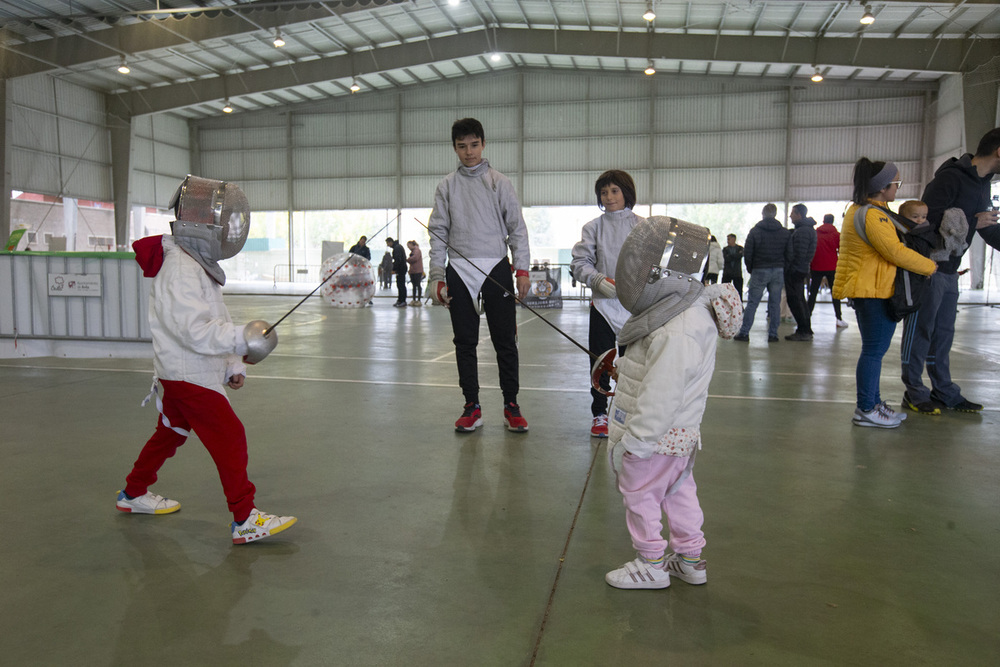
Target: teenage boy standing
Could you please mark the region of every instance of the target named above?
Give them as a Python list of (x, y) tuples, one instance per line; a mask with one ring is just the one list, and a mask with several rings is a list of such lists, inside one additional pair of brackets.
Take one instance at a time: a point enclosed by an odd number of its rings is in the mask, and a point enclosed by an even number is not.
[(428, 292), (435, 301), (450, 308), (460, 385), (465, 398), (463, 414), (455, 423), (456, 431), (471, 432), (483, 424), (479, 396), (477, 348), (480, 319), (474, 297), (481, 295), (499, 370), (499, 383), (503, 394), (504, 420), (509, 431), (526, 432), (528, 427), (517, 403), (519, 384), (519, 366), (516, 336), (516, 306), (511, 264), (507, 256), (508, 248), (512, 251), (518, 297), (524, 299), (530, 286), (528, 275), (530, 254), (527, 231), (517, 196), (509, 179), (491, 167), (482, 155), (485, 144), (483, 125), (475, 118), (457, 120), (452, 127), (453, 148), (460, 161), (458, 168), (443, 179), (436, 188), (434, 205), (430, 218), (430, 261)]

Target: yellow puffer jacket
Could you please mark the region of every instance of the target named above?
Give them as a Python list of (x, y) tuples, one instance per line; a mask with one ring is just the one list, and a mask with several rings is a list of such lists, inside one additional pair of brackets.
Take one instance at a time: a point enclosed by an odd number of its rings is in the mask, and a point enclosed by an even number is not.
[(855, 229), (854, 216), (859, 206), (853, 203), (846, 212), (841, 230), (840, 247), (834, 282), (833, 297), (837, 299), (850, 298), (890, 298), (893, 294), (897, 266), (922, 275), (931, 275), (937, 267), (935, 262), (906, 247), (899, 239), (895, 228), (886, 212), (873, 202), (866, 215), (865, 232), (871, 245), (862, 240)]

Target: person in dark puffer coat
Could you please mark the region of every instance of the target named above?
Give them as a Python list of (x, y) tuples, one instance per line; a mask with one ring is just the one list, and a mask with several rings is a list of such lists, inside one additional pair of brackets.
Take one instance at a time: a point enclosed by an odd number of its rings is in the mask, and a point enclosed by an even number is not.
[(779, 340), (777, 333), (780, 322), (780, 303), (781, 291), (784, 281), (783, 268), (790, 257), (790, 232), (776, 219), (777, 207), (772, 203), (767, 203), (762, 210), (762, 219), (749, 232), (744, 245), (744, 263), (750, 275), (747, 302), (740, 331), (733, 339), (744, 342), (749, 341), (749, 332), (753, 324), (757, 308), (763, 295), (764, 289), (768, 289), (768, 342), (775, 342)]

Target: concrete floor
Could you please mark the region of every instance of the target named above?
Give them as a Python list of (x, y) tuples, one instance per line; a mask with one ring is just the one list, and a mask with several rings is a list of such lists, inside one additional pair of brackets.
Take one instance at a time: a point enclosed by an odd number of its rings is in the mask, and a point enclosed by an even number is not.
[[(520, 313), (522, 407), (532, 430), (522, 436), (504, 431), (491, 347), (481, 347), (485, 427), (472, 435), (456, 434), (451, 426), (461, 410), (448, 317), (441, 308), (392, 309), (388, 298), (365, 310), (334, 311), (313, 298), (281, 326), (278, 351), (252, 371), (246, 387), (230, 396), (250, 439), (250, 473), (264, 511), (297, 515), (299, 525), (269, 541), (236, 548), (230, 543), (226, 506), (211, 459), (195, 439), (168, 461), (154, 490), (183, 502), (183, 511), (159, 518), (115, 512), (114, 496), (156, 420), (155, 409), (137, 407), (150, 385), (150, 360), (52, 358), (0, 360), (0, 395), (3, 401), (0, 488), (6, 534), (0, 542), (0, 663), (7, 665), (498, 665), (1000, 665), (1000, 491), (998, 310), (962, 307), (952, 369), (969, 398), (989, 405), (982, 415), (917, 416), (895, 431), (853, 428), (854, 368), (860, 344), (856, 325), (837, 333), (829, 304), (817, 305), (814, 343), (765, 344), (763, 308), (748, 345), (721, 341), (696, 472), (705, 514), (710, 583), (697, 588), (676, 580), (668, 590), (627, 592), (607, 587), (602, 575), (634, 557), (603, 443), (590, 439), (584, 355), (527, 311)], [(233, 319), (278, 319), (298, 297), (229, 296)], [(585, 342), (588, 310), (578, 302), (544, 315)], [(898, 334), (883, 371), (883, 395), (898, 404)]]

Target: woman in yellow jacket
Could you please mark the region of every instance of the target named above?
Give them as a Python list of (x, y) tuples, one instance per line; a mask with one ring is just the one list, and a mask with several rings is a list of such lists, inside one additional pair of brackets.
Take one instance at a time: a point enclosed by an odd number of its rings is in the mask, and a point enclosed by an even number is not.
[[(834, 280), (833, 297), (837, 299), (852, 298), (862, 339), (862, 349), (856, 369), (857, 405), (852, 421), (855, 425), (884, 428), (897, 428), (905, 416), (893, 411), (880, 397), (879, 386), (882, 358), (888, 349), (896, 327), (888, 312), (888, 301), (893, 294), (896, 271), (900, 267), (922, 275), (931, 275), (936, 269), (935, 262), (906, 247), (899, 239), (896, 229), (891, 221), (887, 203), (893, 201), (901, 183), (899, 171), (892, 162), (873, 162), (863, 157), (855, 164), (853, 202), (846, 212), (841, 231), (840, 251)], [(867, 243), (858, 234), (854, 221), (856, 210), (867, 204), (871, 205), (866, 214), (864, 226)]]

